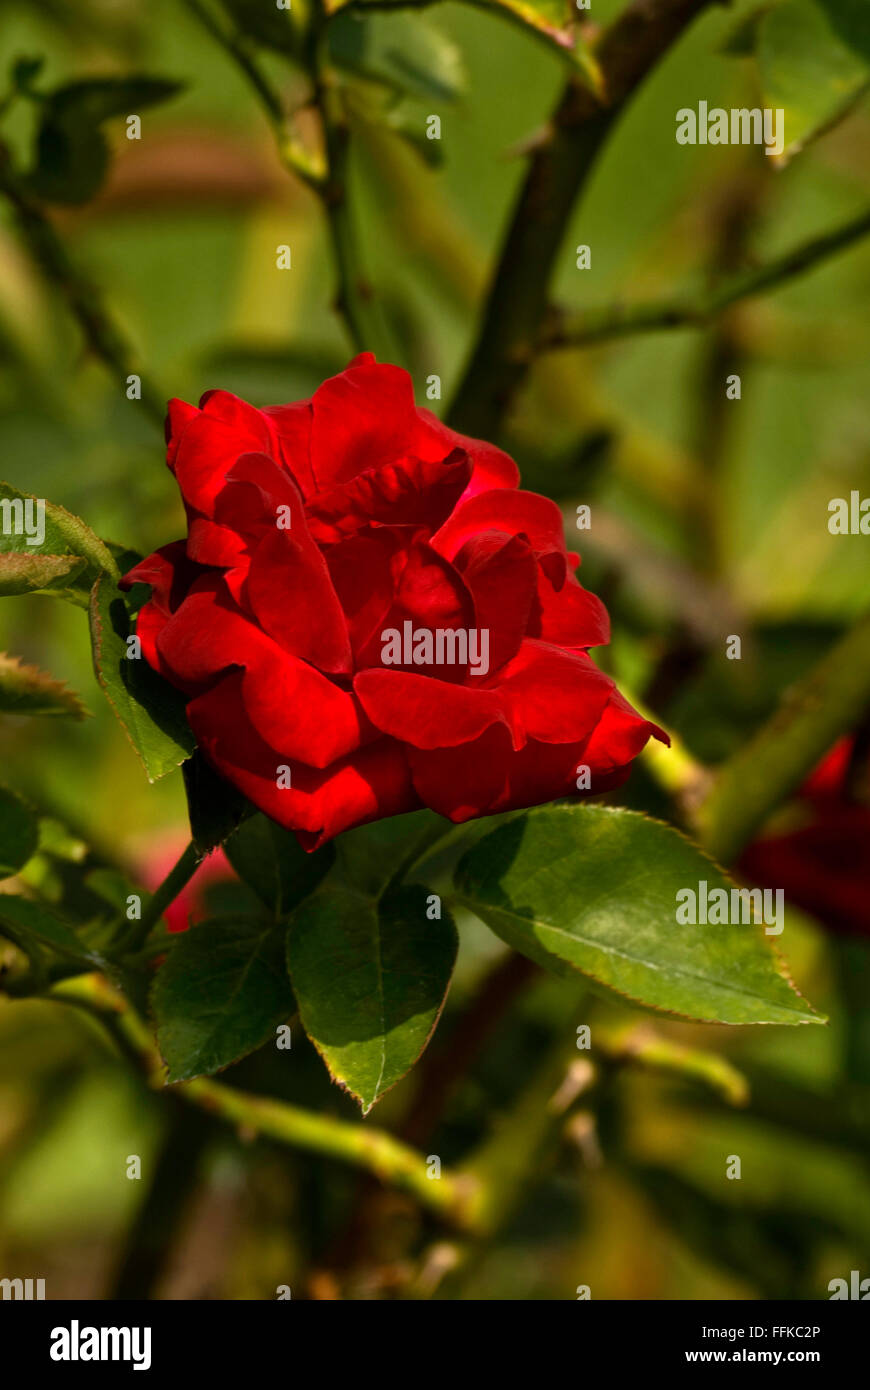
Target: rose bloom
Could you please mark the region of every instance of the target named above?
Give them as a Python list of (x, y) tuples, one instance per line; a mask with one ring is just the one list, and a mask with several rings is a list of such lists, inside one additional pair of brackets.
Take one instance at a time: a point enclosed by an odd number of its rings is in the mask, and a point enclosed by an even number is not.
[(762, 886), (782, 888), (787, 899), (835, 932), (870, 935), (870, 897), (867, 866), (870, 862), (870, 806), (850, 796), (847, 781), (855, 740), (847, 737), (834, 746), (798, 791), (800, 824), (790, 831), (760, 838), (747, 848), (740, 861), (740, 870)]
[[(590, 768), (592, 794), (619, 784), (650, 736), (667, 737), (633, 709), (587, 653), (610, 639), (606, 609), (574, 576), (579, 557), (566, 553), (562, 517), (555, 503), (519, 488), (518, 467), (504, 451), (450, 430), (428, 411), (415, 407), (409, 374), (364, 352), (305, 401), (258, 410), (226, 391), (207, 392), (198, 408), (174, 399), (168, 408), (168, 462), (185, 501), (189, 535), (142, 560), (121, 582), (152, 586), (136, 625), (145, 659), (187, 697), (187, 717), (203, 753), (216, 770), (311, 851), (351, 826), (427, 806), (456, 822), (576, 794), (579, 767)], [(488, 633), (488, 670), (475, 673), (473, 661), (436, 665), (384, 664), (384, 633), (420, 632)]]

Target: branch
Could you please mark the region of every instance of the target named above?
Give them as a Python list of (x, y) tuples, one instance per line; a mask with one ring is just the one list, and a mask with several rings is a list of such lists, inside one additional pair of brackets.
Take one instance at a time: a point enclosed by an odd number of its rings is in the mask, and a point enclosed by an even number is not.
[(349, 129), (336, 76), (329, 63), (325, 33), (320, 34), (315, 48), (314, 67), (315, 96), (321, 115), (327, 152), (328, 176), (322, 191), (322, 200), (329, 227), (338, 284), (335, 307), (344, 319), (356, 351), (373, 350), (379, 358), (388, 360), (392, 354), (387, 347), (385, 330), (371, 285), (361, 271), (358, 256), (358, 238), (354, 229), (347, 192)]
[(812, 269), (832, 255), (870, 233), (870, 210), (866, 210), (835, 230), (805, 242), (771, 263), (735, 276), (724, 284), (693, 301), (687, 298), (633, 305), (616, 305), (581, 311), (555, 311), (551, 324), (544, 329), (539, 344), (541, 349), (584, 346), (628, 335), (687, 327), (702, 327), (730, 307), (746, 299), (767, 293)]
[(8, 149), (0, 143), (0, 191), (12, 204), (22, 238), (47, 281), (58, 287), (81, 328), (88, 346), (116, 377), (123, 380), (134, 374), (140, 377), (142, 403), (162, 429), (165, 412), (165, 397), (150, 384), (136, 363), (136, 354), (123, 332), (106, 307), (99, 292), (81, 273), (70, 259), (52, 223), (37, 201), (31, 198), (15, 176)]
[(177, 862), (149, 899), (139, 920), (135, 921), (123, 932), (119, 945), (121, 950), (132, 953), (144, 946), (150, 932), (196, 872), (202, 857), (192, 840)]
[[(447, 1223), (460, 1228), (470, 1228), (469, 1203), (474, 1191), (474, 1181), (444, 1173), (437, 1179), (429, 1179), (425, 1157), (382, 1130), (313, 1113), (291, 1104), (246, 1093), (205, 1078), (174, 1084), (171, 1093), (252, 1135), (258, 1135), (367, 1170), (382, 1182), (412, 1194), (420, 1204)], [(146, 1026), (102, 976), (88, 975), (65, 981), (52, 992), (53, 998), (81, 1008), (97, 1017), (107, 1027), (125, 1055), (134, 1058), (145, 1073), (149, 1085), (156, 1090), (164, 1089), (164, 1066)]]
[(719, 770), (714, 787), (698, 814), (702, 845), (723, 864), (732, 863), (761, 827), (770, 813), (796, 789), (838, 738), (857, 727), (870, 705), (870, 614), (866, 615), (834, 646), (807, 676), (786, 692), (775, 715)]
[(744, 1075), (725, 1058), (715, 1053), (687, 1046), (658, 1034), (647, 1024), (632, 1024), (616, 1027), (598, 1022), (593, 1029), (594, 1049), (609, 1061), (617, 1063), (635, 1063), (644, 1068), (690, 1081), (703, 1083), (728, 1104), (743, 1107), (749, 1100), (749, 1087)]
[(594, 94), (576, 78), (569, 81), (553, 115), (546, 137), (535, 151), (521, 189), (484, 310), (480, 333), (448, 419), (451, 425), (469, 434), (492, 437), (535, 356), (546, 308), (547, 288), (575, 201), (585, 187), (599, 153), (638, 86), (686, 27), (713, 0), (636, 0), (604, 30), (593, 51), (603, 76), (603, 94)]
[(282, 100), (250, 53), (241, 35), (229, 33), (217, 23), (203, 0), (183, 0), (190, 11), (233, 60), (254, 91), (272, 127), (280, 159), (287, 170), (302, 179), (320, 198), (329, 226), (338, 283), (335, 306), (345, 323), (356, 351), (367, 349), (385, 357), (386, 336), (371, 288), (358, 265), (357, 239), (351, 221), (346, 185), (349, 132), (340, 92), (329, 62), (325, 33), (326, 16), (318, 4), (314, 31), (300, 46), (299, 61), (307, 68), (322, 121), (326, 148), (325, 163), (312, 158), (292, 137)]
[(236, 65), (254, 91), (268, 118), (274, 134), (279, 157), (284, 167), (316, 191), (320, 191), (325, 181), (325, 169), (315, 160), (292, 138), (285, 110), (280, 97), (270, 84), (239, 33), (229, 32), (217, 22), (208, 7), (199, 0), (184, 0), (185, 5)]

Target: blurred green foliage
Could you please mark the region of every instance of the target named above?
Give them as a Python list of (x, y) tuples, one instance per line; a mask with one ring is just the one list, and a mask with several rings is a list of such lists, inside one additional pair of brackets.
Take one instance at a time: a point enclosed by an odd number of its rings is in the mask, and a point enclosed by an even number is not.
[[(571, 517), (578, 502), (592, 503), (595, 525), (579, 537), (585, 582), (606, 597), (616, 628), (609, 669), (639, 691), (657, 680), (658, 707), (703, 761), (724, 760), (868, 601), (866, 538), (828, 534), (827, 500), (870, 489), (870, 241), (702, 332), (681, 330), (541, 357), (504, 438), (520, 462), (525, 486), (555, 495)], [(17, 68), (18, 85), (63, 93), (70, 83), (120, 82), (132, 72), (177, 85), (171, 99), (151, 107), (142, 92), (142, 141), (124, 139), (125, 98), (80, 116), (80, 138), (112, 153), (100, 192), (86, 178), (52, 215), (69, 253), (103, 292), (160, 392), (190, 400), (219, 385), (264, 405), (303, 397), (351, 355), (332, 300), (328, 235), (314, 197), (279, 166), (268, 127), (237, 70), (177, 0), (1, 3), (0, 73)], [(814, 1124), (815, 1097), (866, 1084), (870, 1039), (849, 1036), (870, 995), (866, 945), (846, 947), (794, 912), (786, 928), (794, 977), (833, 1020), (830, 1028), (740, 1033), (662, 1024), (668, 1035), (725, 1052), (740, 1068), (794, 1085), (791, 1115), (732, 1114), (678, 1082), (613, 1066), (597, 1120), (603, 1164), (577, 1144), (548, 1165), (495, 1245), (457, 1279), (454, 1297), (570, 1297), (585, 1282), (597, 1297), (824, 1297), (828, 1279), (870, 1261), (870, 1179), (865, 1148)], [(522, 167), (522, 150), (540, 129), (566, 74), (562, 56), (494, 13), (447, 3), (426, 10), (425, 32), (403, 15), (378, 14), (364, 37), (357, 16), (344, 15), (335, 42), (346, 62), (370, 79), (413, 71), (413, 113), (441, 115), (443, 158), (434, 170), (402, 139), (395, 105), (392, 131), (361, 117), (351, 170), (363, 262), (384, 306), (394, 347), (423, 400), (428, 375), (441, 376), (445, 402), (459, 377), (484, 285)], [(671, 296), (739, 264), (760, 262), (849, 216), (867, 195), (870, 116), (866, 102), (779, 169), (755, 149), (680, 147), (673, 139), (677, 107), (752, 105), (760, 98), (756, 68), (726, 49), (747, 4), (707, 13), (660, 66), (621, 122), (566, 233), (555, 292), (575, 308)], [(141, 1193), (123, 1174), (127, 1154), (155, 1154), (168, 1115), (75, 1010), (0, 1002), (0, 1272), (48, 1271), (55, 1295), (103, 1292)], [(10, 484), (65, 505), (107, 538), (142, 554), (182, 534), (183, 516), (154, 422), (82, 347), (78, 329), (5, 220), (0, 225), (0, 455)], [(150, 786), (93, 680), (82, 612), (43, 595), (0, 603), (0, 646), (78, 690), (91, 716), (85, 722), (0, 718), (2, 779), (109, 858), (142, 866), (169, 826), (184, 841), (185, 797), (179, 774)], [(329, 1235), (352, 1211), (357, 1178), (286, 1151), (252, 1150), (228, 1131), (211, 1144), (191, 1218), (188, 1256), (166, 1285), (179, 1296), (267, 1297), (329, 1251)], [(436, 1151), (450, 1164), (506, 1110), (549, 1036), (555, 981), (538, 984), (494, 1034), (448, 1105)], [(352, 1112), (302, 1038), (290, 1078), (275, 1055), (256, 1054), (233, 1069), (230, 1080), (344, 1117)], [(468, 919), (443, 1030), (449, 1038), (498, 944)], [(60, 95), (47, 112), (25, 96), (5, 113), (4, 132), (25, 169), (41, 120), (46, 151)], [(381, 1211), (380, 1254), (385, 1270), (419, 1217), (401, 1205)], [(302, 94), (301, 80), (274, 51), (260, 60), (284, 92)], [(399, 1117), (418, 1083), (409, 1078), (384, 1100), (379, 1123)], [(657, 791), (639, 768), (629, 797), (655, 811)], [(740, 405), (720, 400), (725, 369), (742, 374)], [(747, 633), (742, 663), (724, 660), (724, 633)], [(742, 1156), (742, 1181), (723, 1180), (728, 1154)], [(293, 271), (276, 270), (275, 247), (292, 245)], [(573, 247), (591, 245), (592, 270), (577, 271)], [(792, 76), (769, 75), (769, 93), (793, 92)], [(596, 24), (616, 13), (616, 0), (594, 0)], [(54, 147), (54, 177), (77, 157)], [(360, 1298), (389, 1292), (389, 1281), (356, 1288)], [(617, 1004), (596, 1004), (602, 1018), (623, 1020)], [(662, 675), (662, 656), (676, 648), (684, 656)], [(799, 137), (822, 118), (809, 111)]]

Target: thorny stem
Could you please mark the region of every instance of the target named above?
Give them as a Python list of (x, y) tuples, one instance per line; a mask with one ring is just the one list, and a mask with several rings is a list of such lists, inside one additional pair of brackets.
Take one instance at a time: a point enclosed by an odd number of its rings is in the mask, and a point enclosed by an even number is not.
[(601, 34), (593, 52), (601, 70), (603, 91), (595, 94), (578, 78), (570, 79), (551, 119), (547, 135), (536, 147), (518, 198), (483, 313), (481, 328), (449, 417), (451, 425), (473, 435), (491, 439), (534, 358), (545, 313), (549, 281), (575, 201), (584, 188), (601, 149), (638, 86), (685, 28), (713, 0), (634, 0)]
[[(173, 1094), (240, 1129), (246, 1136), (260, 1136), (362, 1168), (383, 1182), (412, 1194), (422, 1206), (452, 1226), (471, 1229), (466, 1212), (474, 1192), (474, 1181), (443, 1172), (438, 1180), (429, 1179), (426, 1158), (385, 1131), (317, 1114), (287, 1103), (246, 1093), (209, 1079), (198, 1079), (173, 1085)], [(51, 997), (78, 1006), (101, 1020), (126, 1055), (134, 1057), (153, 1089), (162, 1090), (165, 1084), (164, 1066), (144, 1023), (102, 976), (88, 975), (66, 981), (54, 990)]]
[(141, 400), (149, 414), (162, 429), (165, 410), (163, 397), (141, 372), (132, 346), (104, 303), (98, 291), (73, 263), (49, 218), (36, 200), (31, 197), (14, 173), (8, 148), (0, 143), (0, 193), (7, 198), (14, 210), (22, 238), (46, 279), (59, 289), (80, 326), (89, 348), (109, 369), (119, 383), (125, 383), (128, 376), (138, 374), (141, 384)]

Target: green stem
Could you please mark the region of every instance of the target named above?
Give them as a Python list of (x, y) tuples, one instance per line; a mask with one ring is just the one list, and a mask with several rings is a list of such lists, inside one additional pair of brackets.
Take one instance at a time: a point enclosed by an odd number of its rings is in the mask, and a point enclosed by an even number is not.
[(635, 0), (601, 34), (593, 52), (602, 72), (603, 92), (597, 95), (578, 79), (570, 80), (553, 114), (546, 139), (538, 144), (519, 194), (484, 310), (482, 324), (469, 363), (449, 415), (450, 424), (473, 435), (492, 437), (534, 358), (546, 309), (547, 289), (575, 202), (587, 183), (602, 148), (638, 86), (686, 27), (713, 0)]
[(361, 271), (359, 263), (359, 240), (353, 222), (347, 186), (348, 174), (349, 128), (335, 73), (330, 64), (325, 29), (322, 29), (314, 46), (314, 70), (315, 96), (321, 115), (327, 152), (328, 176), (321, 194), (329, 229), (337, 280), (335, 307), (344, 320), (356, 351), (371, 350), (381, 359), (389, 360), (392, 355), (381, 313), (371, 285)]
[(606, 1022), (597, 1021), (594, 1027), (594, 1048), (609, 1061), (633, 1063), (649, 1070), (704, 1084), (731, 1106), (744, 1106), (749, 1098), (749, 1088), (745, 1077), (725, 1058), (715, 1053), (688, 1046), (658, 1034), (647, 1024), (610, 1025)]
[(473, 1185), (443, 1172), (439, 1179), (429, 1179), (425, 1157), (387, 1132), (362, 1125), (350, 1125), (331, 1116), (319, 1115), (290, 1104), (247, 1094), (211, 1080), (203, 1079), (184, 1083), (180, 1087), (187, 1099), (227, 1121), (248, 1128), (254, 1133), (365, 1169), (384, 1183), (410, 1193), (426, 1208), (452, 1224), (466, 1225), (464, 1213)]
[(628, 335), (679, 328), (703, 326), (737, 303), (769, 292), (807, 272), (870, 233), (870, 211), (866, 210), (838, 228), (805, 242), (768, 264), (735, 276), (696, 300), (680, 299), (643, 304), (609, 306), (578, 312), (557, 311), (550, 326), (543, 333), (540, 346), (545, 349), (584, 346)]
[[(412, 1194), (421, 1205), (447, 1223), (460, 1228), (470, 1227), (470, 1207), (475, 1187), (473, 1179), (442, 1172), (440, 1178), (430, 1178), (425, 1157), (384, 1130), (310, 1112), (289, 1103), (249, 1094), (205, 1078), (174, 1084), (172, 1094), (250, 1133), (367, 1170), (382, 1182)], [(52, 997), (82, 1008), (99, 1018), (112, 1034), (124, 1054), (135, 1057), (153, 1089), (164, 1089), (164, 1067), (146, 1025), (102, 976), (89, 975), (66, 981), (53, 992)]]
[(761, 827), (769, 814), (791, 794), (837, 739), (857, 727), (870, 705), (870, 612), (840, 640), (805, 678), (786, 692), (776, 713), (719, 772), (711, 792), (698, 816), (702, 844), (720, 863), (732, 863)]
[(201, 861), (201, 855), (192, 841), (170, 872), (156, 890), (143, 909), (141, 918), (131, 924), (129, 930), (123, 933), (118, 944), (119, 949), (125, 953), (134, 952), (142, 947), (152, 929), (192, 877)]
[(183, 0), (189, 10), (236, 63), (254, 91), (271, 124), (281, 162), (319, 195), (327, 219), (338, 285), (334, 305), (343, 319), (356, 351), (371, 350), (384, 360), (391, 356), (388, 336), (374, 294), (359, 266), (358, 238), (353, 225), (347, 191), (347, 174), (349, 131), (336, 76), (330, 65), (326, 35), (327, 16), (319, 3), (315, 8), (312, 30), (300, 44), (298, 59), (308, 70), (323, 125), (327, 166), (323, 166), (292, 140), (284, 105), (238, 34), (229, 34), (220, 26), (202, 0)]
[(105, 305), (98, 291), (73, 264), (47, 215), (21, 184), (13, 170), (8, 149), (0, 143), (0, 191), (13, 207), (22, 237), (47, 281), (60, 290), (79, 325), (90, 349), (109, 369), (120, 385), (125, 385), (127, 376), (138, 375), (141, 383), (141, 400), (147, 411), (162, 429), (165, 412), (165, 398), (153, 387), (137, 365), (134, 350)]
[(217, 22), (208, 7), (199, 0), (183, 0), (186, 7), (234, 62), (255, 93), (272, 127), (279, 156), (284, 167), (316, 191), (321, 190), (325, 180), (325, 170), (292, 138), (285, 109), (279, 96), (248, 49), (241, 35), (227, 30)]

